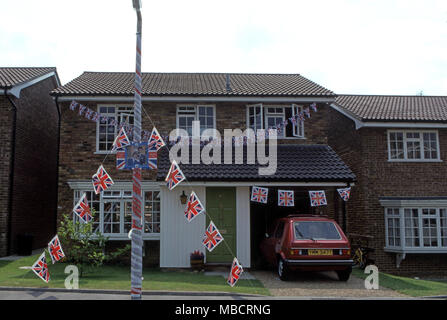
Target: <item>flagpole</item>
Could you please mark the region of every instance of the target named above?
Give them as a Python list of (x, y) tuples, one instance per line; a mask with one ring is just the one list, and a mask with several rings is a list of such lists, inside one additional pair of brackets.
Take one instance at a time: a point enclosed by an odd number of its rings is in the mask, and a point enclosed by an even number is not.
[[(132, 221), (131, 244), (131, 300), (141, 300), (142, 296), (142, 247), (143, 243), (142, 238), (142, 216), (141, 212), (142, 204), (141, 181), (141, 168), (133, 168), (132, 173), (133, 190), (132, 193)], [(142, 27), (141, 4), (141, 0), (132, 0), (134, 9), (136, 10), (137, 18), (136, 64), (135, 77), (134, 110), (134, 124), (133, 139), (134, 143), (141, 143), (141, 87), (141, 41)]]

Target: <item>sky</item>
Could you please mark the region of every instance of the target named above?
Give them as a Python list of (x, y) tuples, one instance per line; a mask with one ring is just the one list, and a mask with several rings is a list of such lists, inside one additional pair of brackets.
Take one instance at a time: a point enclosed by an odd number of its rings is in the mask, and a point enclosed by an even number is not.
[[(166, 0), (162, 1), (142, 0), (143, 29), (142, 34), (142, 72), (298, 73), (339, 94), (447, 95), (447, 0), (373, 0), (329, 0), (295, 1), (233, 0), (222, 1), (210, 0)], [(13, 0), (0, 0), (0, 66), (55, 66), (63, 85), (86, 71), (118, 71), (133, 72), (135, 68), (135, 45), (136, 17), (131, 0)]]

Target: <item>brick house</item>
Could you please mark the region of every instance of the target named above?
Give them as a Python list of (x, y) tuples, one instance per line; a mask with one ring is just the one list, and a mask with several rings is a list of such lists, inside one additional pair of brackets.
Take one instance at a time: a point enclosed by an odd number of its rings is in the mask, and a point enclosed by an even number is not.
[(372, 236), (376, 263), (381, 270), (405, 274), (426, 273), (438, 273), (447, 267), (447, 169), (445, 162), (447, 157), (447, 97), (417, 96), (383, 96), (339, 95), (331, 106), (329, 143), (343, 160), (353, 171), (357, 178), (356, 186), (347, 205), (347, 232)]
[(33, 236), (33, 248), (40, 248), (45, 247), (56, 229), (55, 218), (56, 217), (58, 132), (59, 115), (56, 105), (49, 94), (51, 90), (61, 85), (55, 68), (2, 68), (0, 70), (0, 155), (2, 159), (2, 166), (0, 170), (0, 257), (16, 252), (17, 236), (23, 234), (29, 234)]
[[(278, 161), (276, 173), (264, 178), (258, 176), (258, 165), (246, 164), (180, 164), (188, 180), (169, 192), (164, 181), (170, 163), (166, 147), (158, 152), (158, 170), (143, 170), (144, 232), (144, 264), (155, 264), (161, 267), (189, 267), (189, 254), (195, 250), (206, 251), (201, 242), (208, 221), (206, 215), (200, 215), (189, 224), (184, 217), (180, 196), (194, 190), (221, 231), (232, 254), (222, 245), (206, 255), (206, 263), (231, 263), (233, 254), (237, 256), (244, 267), (255, 267), (259, 261), (259, 243), (275, 218), (297, 212), (323, 213), (340, 220), (343, 215), (344, 204), (334, 189), (355, 183), (355, 176), (329, 145), (331, 103), (335, 101), (334, 93), (299, 75), (272, 74), (148, 73), (143, 73), (142, 128), (150, 132), (154, 124), (162, 136), (168, 135), (176, 127), (191, 133), (193, 120), (200, 120), (200, 130), (216, 129), (223, 133), (225, 129), (261, 129), (280, 123), (313, 103), (317, 104), (318, 112), (311, 112), (311, 118), (296, 124), (289, 123), (278, 140)], [(86, 72), (67, 84), (52, 91), (61, 111), (58, 217), (70, 212), (81, 195), (85, 192), (92, 207), (99, 213), (95, 218), (95, 227), (117, 245), (127, 242), (131, 218), (131, 171), (117, 170), (115, 156), (110, 151), (118, 128), (107, 121), (93, 121), (80, 114), (79, 109), (69, 110), (73, 100), (92, 110), (122, 123), (133, 124), (133, 73)], [(116, 183), (110, 189), (97, 196), (93, 190), (91, 178), (101, 163)], [(265, 205), (250, 202), (250, 189), (253, 185), (269, 187), (269, 203)], [(295, 207), (277, 207), (277, 189), (295, 190)], [(325, 190), (329, 205), (310, 209), (308, 190)]]

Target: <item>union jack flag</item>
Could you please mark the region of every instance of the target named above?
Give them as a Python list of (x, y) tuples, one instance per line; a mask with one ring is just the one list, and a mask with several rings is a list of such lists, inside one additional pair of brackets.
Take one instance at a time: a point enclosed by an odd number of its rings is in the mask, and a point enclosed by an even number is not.
[(268, 192), (268, 188), (258, 187), (253, 186), (251, 196), (251, 201), (255, 202), (264, 203), (264, 204), (267, 203)]
[(285, 206), (289, 207), (290, 206), (294, 206), (294, 191), (284, 190), (278, 190), (278, 206)]
[(171, 165), (170, 169), (167, 176), (165, 180), (169, 189), (172, 190), (181, 182), (186, 179), (183, 173), (178, 165), (175, 160), (174, 160)]
[(85, 192), (75, 206), (73, 210), (74, 213), (79, 216), (80, 219), (85, 223), (87, 223), (92, 220), (92, 216), (90, 208), (88, 202), (87, 197)]
[(317, 112), (317, 104), (316, 103), (312, 103), (310, 106), (311, 109), (315, 112)]
[(95, 191), (96, 195), (101, 193), (101, 191), (105, 191), (108, 187), (112, 186), (114, 183), (112, 179), (108, 174), (102, 165), (101, 164), (97, 171), (92, 177), (92, 181)]
[(347, 188), (337, 189), (338, 192), (341, 197), (344, 201), (348, 201), (350, 197), (350, 193), (351, 189), (350, 187)]
[(241, 265), (239, 263), (236, 257), (235, 257), (233, 261), (231, 269), (227, 282), (231, 287), (235, 287), (234, 286), (239, 279), (243, 271), (243, 269)]
[(118, 150), (116, 154), (116, 167), (119, 171), (120, 170), (124, 169), (126, 164), (125, 157), (125, 151)]
[(325, 195), (325, 191), (321, 190), (319, 191), (309, 191), (309, 195), (311, 203), (311, 206), (316, 206), (327, 205), (326, 197)]
[(192, 191), (189, 197), (186, 209), (185, 210), (185, 216), (188, 221), (189, 222), (196, 217), (196, 216), (205, 211), (204, 207), (197, 196), (194, 191)]
[(154, 146), (149, 146), (148, 155), (148, 164), (150, 169), (157, 169), (157, 158), (158, 154), (157, 151)]
[(155, 127), (154, 127), (152, 131), (151, 135), (148, 142), (150, 151), (151, 150), (158, 151), (161, 147), (165, 146), (165, 143)]
[(302, 122), (305, 120), (304, 115), (303, 111), (302, 113), (301, 111), (298, 115), (298, 119)]
[(220, 233), (217, 228), (212, 221), (211, 221), (205, 233), (204, 237), (202, 241), (203, 245), (207, 248), (209, 252), (213, 251), (217, 246), (220, 242), (224, 240), (223, 236)]
[(65, 255), (61, 246), (58, 236), (56, 235), (48, 244), (48, 250), (53, 264), (58, 261), (59, 261), (66, 256)]
[(86, 108), (86, 107), (80, 104), (79, 107), (79, 114), (81, 117), (82, 114)]
[(311, 117), (310, 111), (308, 106), (307, 109), (306, 107), (303, 111), (305, 115), (309, 118)]
[(118, 135), (117, 136), (114, 141), (112, 151), (116, 151), (117, 149), (121, 149), (126, 146), (130, 145), (130, 142), (125, 130), (124, 131), (124, 127), (121, 127), (121, 128)]
[(77, 102), (73, 100), (70, 105), (70, 110), (75, 110), (75, 109), (78, 104)]
[(33, 272), (40, 278), (44, 281), (48, 283), (50, 279), (49, 269), (47, 264), (45, 254), (45, 250), (42, 254), (34, 264), (32, 267)]

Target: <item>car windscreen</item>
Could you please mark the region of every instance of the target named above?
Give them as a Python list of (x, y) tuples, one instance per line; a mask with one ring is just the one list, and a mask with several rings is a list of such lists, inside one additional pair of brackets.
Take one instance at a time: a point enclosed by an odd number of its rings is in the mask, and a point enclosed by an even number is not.
[(325, 221), (301, 221), (299, 222), (294, 222), (294, 231), (296, 240), (304, 240), (308, 239), (315, 240), (340, 240), (341, 236), (333, 222)]

